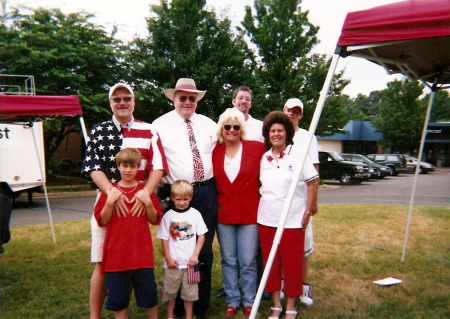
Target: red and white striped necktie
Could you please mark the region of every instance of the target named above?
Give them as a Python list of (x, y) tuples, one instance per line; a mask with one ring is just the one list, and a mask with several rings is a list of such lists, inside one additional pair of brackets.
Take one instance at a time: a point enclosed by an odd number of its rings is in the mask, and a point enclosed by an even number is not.
[(195, 181), (202, 181), (204, 177), (204, 168), (200, 154), (200, 153), (198, 149), (195, 137), (191, 124), (191, 120), (186, 120), (187, 130), (193, 158), (194, 172), (194, 177)]

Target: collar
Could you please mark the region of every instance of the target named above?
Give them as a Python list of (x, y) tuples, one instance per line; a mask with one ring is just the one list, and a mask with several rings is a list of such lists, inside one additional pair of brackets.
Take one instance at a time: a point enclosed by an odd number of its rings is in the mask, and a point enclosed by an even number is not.
[(117, 119), (113, 116), (112, 119), (112, 121), (120, 133), (122, 127), (130, 129), (132, 126), (134, 122), (134, 118), (132, 115), (131, 121), (124, 125), (120, 124)]
[(190, 208), (190, 206), (187, 207), (187, 208), (180, 210), (182, 209), (178, 209), (175, 207), (173, 207), (172, 210), (178, 213), (183, 213), (189, 210)]
[(183, 118), (183, 117), (178, 114), (176, 110), (172, 110), (173, 114), (172, 114), (175, 124), (181, 125), (185, 124), (186, 119), (187, 120), (191, 120), (191, 124), (195, 125), (197, 122), (198, 117), (197, 113), (195, 113), (188, 119)]

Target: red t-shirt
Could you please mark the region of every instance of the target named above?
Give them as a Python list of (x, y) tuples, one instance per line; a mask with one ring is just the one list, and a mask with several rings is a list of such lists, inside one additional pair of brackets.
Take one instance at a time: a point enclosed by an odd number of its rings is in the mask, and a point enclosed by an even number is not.
[[(110, 222), (106, 225), (102, 225), (100, 221), (100, 215), (107, 199), (107, 195), (102, 193), (94, 208), (94, 215), (100, 227), (107, 227), (103, 249), (102, 272), (113, 272), (145, 268), (154, 268), (154, 262), (152, 237), (147, 219), (145, 215), (137, 216), (128, 215), (124, 217), (114, 213)], [(162, 217), (162, 212), (156, 195), (153, 192), (150, 197), (158, 214), (158, 219), (156, 223), (152, 223), (152, 225), (158, 225)], [(145, 187), (139, 183), (135, 190), (124, 195), (131, 200), (137, 192)], [(133, 188), (120, 187), (126, 192), (131, 191)], [(129, 210), (133, 207), (134, 203), (126, 203)]]

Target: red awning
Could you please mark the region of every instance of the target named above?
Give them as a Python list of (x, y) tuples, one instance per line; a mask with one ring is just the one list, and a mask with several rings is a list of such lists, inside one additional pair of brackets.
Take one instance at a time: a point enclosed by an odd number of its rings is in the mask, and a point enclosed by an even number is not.
[(348, 13), (341, 31), (337, 46), (336, 53), (344, 57), (349, 56), (360, 57), (383, 66), (389, 74), (401, 73), (414, 80), (421, 80), (429, 83), (450, 84), (450, 0), (408, 0), (365, 10)]
[(408, 0), (360, 11), (353, 12), (349, 12), (346, 17), (337, 45), (341, 46), (358, 45), (366, 43), (371, 43), (415, 39), (446, 36), (450, 36), (450, 1), (446, 0)]
[(0, 94), (0, 121), (31, 121), (71, 116), (82, 114), (82, 110), (80, 104), (78, 96), (45, 96), (23, 95), (10, 95)]

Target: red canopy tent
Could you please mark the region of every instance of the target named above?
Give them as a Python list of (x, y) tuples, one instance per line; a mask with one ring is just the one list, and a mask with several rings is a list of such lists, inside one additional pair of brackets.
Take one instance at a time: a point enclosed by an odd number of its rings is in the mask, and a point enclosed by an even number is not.
[(12, 95), (0, 94), (0, 118), (2, 122), (26, 122), (30, 120), (35, 121), (61, 117), (81, 115), (82, 113), (78, 96), (47, 96), (25, 95)]
[[(8, 95), (0, 93), (0, 122), (21, 125), (25, 124), (32, 126), (34, 122), (38, 122), (62, 117), (79, 116), (80, 124), (86, 142), (87, 140), (87, 133), (85, 127), (80, 104), (78, 96), (47, 96), (25, 95)], [(52, 234), (54, 243), (56, 240), (53, 225), (51, 211), (48, 198), (48, 195), (45, 183), (43, 184)], [(36, 153), (36, 156), (39, 157), (39, 152), (35, 133), (33, 129), (33, 135)], [(40, 170), (41, 170), (42, 181), (45, 181), (44, 176), (44, 170), (41, 164)]]
[[(418, 159), (422, 157), (423, 147), (434, 95), (438, 89), (449, 88), (450, 80), (450, 0), (408, 0), (366, 10), (348, 13), (342, 29), (332, 61), (309, 129), (309, 139), (306, 143), (308, 149), (312, 136), (315, 132), (340, 57), (359, 57), (380, 65), (390, 74), (403, 74), (412, 80), (420, 80), (431, 89), (430, 99), (423, 129)], [(292, 200), (294, 188), (300, 174), (300, 169), (290, 188), (282, 213), (270, 255), (265, 268), (250, 317), (255, 318), (263, 291), (283, 230), (286, 219)], [(416, 186), (418, 174), (416, 170), (412, 192), (404, 245), (402, 259), (404, 261)], [(306, 149), (300, 160), (303, 164), (306, 156)]]

